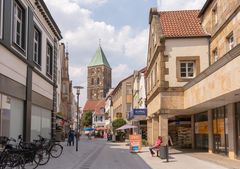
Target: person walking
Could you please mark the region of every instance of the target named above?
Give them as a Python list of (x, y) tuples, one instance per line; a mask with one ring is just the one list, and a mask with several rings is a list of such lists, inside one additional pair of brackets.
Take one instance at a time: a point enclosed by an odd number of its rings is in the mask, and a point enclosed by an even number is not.
[(70, 129), (68, 133), (68, 144), (66, 145), (71, 146), (71, 145), (74, 146), (74, 137), (75, 133), (74, 135), (74, 130)]
[(149, 148), (151, 154), (153, 157), (155, 153), (154, 150), (159, 149), (162, 143), (162, 137), (160, 136), (159, 135), (154, 146)]
[(74, 146), (74, 140), (75, 134), (74, 130), (71, 129), (70, 135), (71, 145)]

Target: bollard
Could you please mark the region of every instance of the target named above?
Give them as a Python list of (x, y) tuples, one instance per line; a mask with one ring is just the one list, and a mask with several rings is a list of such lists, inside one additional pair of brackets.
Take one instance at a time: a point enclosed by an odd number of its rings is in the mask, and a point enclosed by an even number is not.
[(165, 153), (166, 151), (166, 162), (169, 162), (169, 155), (168, 148), (168, 144), (167, 143), (165, 149), (166, 147)]

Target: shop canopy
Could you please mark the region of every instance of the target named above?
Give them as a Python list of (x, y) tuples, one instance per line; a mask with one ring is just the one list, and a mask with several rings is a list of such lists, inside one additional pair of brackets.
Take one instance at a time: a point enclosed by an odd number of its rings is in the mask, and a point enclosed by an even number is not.
[(103, 127), (99, 127), (94, 130), (99, 131), (103, 131), (108, 129), (104, 127)]
[(83, 128), (84, 131), (92, 131), (96, 129), (89, 127), (87, 128)]
[(122, 130), (129, 129), (136, 128), (138, 127), (130, 124), (126, 124), (121, 127), (115, 130)]

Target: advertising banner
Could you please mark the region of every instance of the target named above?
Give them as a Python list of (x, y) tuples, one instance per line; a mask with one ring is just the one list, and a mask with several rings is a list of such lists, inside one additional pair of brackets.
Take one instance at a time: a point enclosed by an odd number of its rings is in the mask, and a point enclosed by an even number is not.
[(133, 152), (139, 152), (141, 149), (142, 140), (141, 135), (137, 134), (133, 134), (135, 135), (129, 135), (130, 147), (130, 151)]

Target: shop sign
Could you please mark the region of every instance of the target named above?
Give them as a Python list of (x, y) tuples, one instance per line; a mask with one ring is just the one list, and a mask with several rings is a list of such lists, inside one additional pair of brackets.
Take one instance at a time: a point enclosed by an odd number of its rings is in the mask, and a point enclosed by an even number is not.
[(202, 122), (195, 122), (195, 134), (208, 134), (208, 121), (204, 121)]
[(131, 152), (139, 152), (141, 149), (142, 139), (140, 134), (135, 134), (133, 135), (129, 135), (130, 147), (129, 147)]
[(147, 109), (133, 109), (133, 112), (134, 116), (139, 116), (139, 115), (143, 116), (147, 116)]

